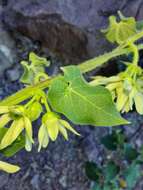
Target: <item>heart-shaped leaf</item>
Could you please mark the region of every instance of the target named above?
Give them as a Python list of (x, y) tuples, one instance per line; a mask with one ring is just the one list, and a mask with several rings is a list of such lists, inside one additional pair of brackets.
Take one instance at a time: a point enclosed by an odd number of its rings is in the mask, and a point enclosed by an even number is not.
[(74, 123), (77, 124), (88, 124), (96, 126), (113, 126), (128, 123), (125, 119), (122, 118), (116, 109), (116, 108), (112, 100), (112, 98), (110, 92), (105, 88), (101, 86), (90, 86), (84, 79), (81, 74), (79, 69), (75, 66), (67, 66), (69, 67), (64, 67), (63, 72), (64, 70), (64, 76), (61, 76), (54, 80), (49, 88), (48, 97), (49, 102), (54, 110), (58, 112), (63, 114)]

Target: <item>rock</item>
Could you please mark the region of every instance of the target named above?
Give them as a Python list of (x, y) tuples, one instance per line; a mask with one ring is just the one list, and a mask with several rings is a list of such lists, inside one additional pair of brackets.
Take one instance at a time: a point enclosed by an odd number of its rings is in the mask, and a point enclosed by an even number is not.
[(10, 30), (17, 31), (35, 40), (41, 41), (42, 47), (49, 49), (51, 53), (56, 55), (60, 57), (66, 63), (77, 63), (81, 61), (100, 54), (108, 50), (110, 46), (103, 36), (99, 30), (103, 28), (107, 25), (109, 15), (116, 13), (119, 8), (122, 7), (122, 0), (111, 0), (109, 1), (105, 0), (99, 1), (101, 0), (75, 0), (77, 1), (72, 0), (68, 1), (62, 0), (35, 0), (37, 1), (29, 0), (22, 1), (20, 0), (12, 0), (8, 2), (8, 5), (3, 14), (4, 20), (5, 25), (9, 27)]
[(31, 181), (31, 184), (33, 188), (39, 190), (39, 175), (37, 174), (35, 175), (34, 175)]
[(8, 182), (8, 180), (9, 178), (7, 174), (2, 174), (1, 172), (0, 177), (0, 189), (4, 189), (3, 188)]
[[(3, 25), (1, 19), (0, 20), (0, 76), (2, 76), (2, 75), (7, 68), (11, 67), (14, 62), (14, 61), (16, 57), (16, 52), (15, 43), (13, 39), (11, 37), (9, 33), (5, 30)], [(0, 17), (1, 18), (3, 10), (3, 8), (4, 7), (0, 6)]]
[(143, 1), (141, 0), (125, 0), (127, 1), (123, 1), (125, 2), (123, 3), (121, 9), (122, 7), (123, 14), (124, 12), (126, 16), (132, 16), (139, 20), (142, 20), (143, 18)]
[[(84, 137), (81, 143), (82, 148), (83, 147), (85, 155), (87, 156), (88, 160), (89, 161), (93, 161), (97, 163), (99, 166), (102, 163), (103, 159), (104, 151), (102, 146), (101, 145), (101, 141), (100, 143), (101, 137), (102, 137), (108, 133), (108, 128), (102, 128), (102, 135), (101, 132), (101, 128), (96, 128), (90, 127), (92, 128), (87, 127), (85, 128), (84, 129)], [(83, 133), (82, 134), (83, 136)]]
[(59, 182), (62, 186), (64, 188), (68, 187), (67, 186), (67, 177), (63, 175), (59, 180)]
[(21, 75), (20, 76), (21, 72), (21, 68), (20, 63), (19, 65), (15, 65), (15, 66), (9, 69), (7, 69), (5, 73), (6, 73), (6, 76), (8, 80), (12, 82), (18, 80), (19, 79)]

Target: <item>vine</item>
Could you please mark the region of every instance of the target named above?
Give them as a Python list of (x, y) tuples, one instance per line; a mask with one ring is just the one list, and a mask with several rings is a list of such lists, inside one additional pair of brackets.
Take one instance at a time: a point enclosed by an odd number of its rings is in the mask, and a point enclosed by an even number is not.
[[(137, 23), (133, 17), (126, 18), (119, 12), (120, 21), (114, 16), (109, 17), (109, 26), (106, 30), (102, 30), (109, 42), (119, 44), (114, 50), (82, 63), (77, 66), (73, 65), (64, 67), (61, 68), (61, 73), (56, 76), (49, 76), (46, 72), (45, 68), (50, 66), (50, 62), (46, 58), (40, 57), (33, 52), (29, 54), (29, 61), (21, 61), (24, 71), (20, 81), (25, 84), (25, 88), (6, 98), (0, 102), (0, 152), (6, 156), (12, 156), (24, 147), (27, 151), (31, 151), (34, 142), (32, 122), (41, 117), (41, 126), (39, 126), (38, 138), (39, 144), (38, 151), (47, 147), (50, 141), (55, 141), (60, 133), (68, 141), (68, 130), (76, 135), (80, 135), (68, 122), (61, 117), (63, 115), (74, 124), (82, 125), (105, 126), (113, 126), (125, 124), (129, 124), (130, 122), (124, 119), (120, 114), (120, 112), (129, 112), (135, 106), (138, 113), (143, 115), (143, 69), (138, 65), (139, 59), (139, 51), (143, 49), (143, 43), (137, 44), (137, 42), (143, 37), (143, 33), (138, 21)], [(111, 59), (124, 55), (127, 56), (131, 54), (132, 56), (132, 62), (124, 62), (126, 69), (115, 76), (108, 77), (100, 76), (94, 76), (91, 81), (88, 82), (84, 79), (83, 74), (89, 72), (106, 63)], [(19, 167), (0, 161), (0, 169), (11, 173), (19, 171)], [(8, 128), (4, 127), (8, 125)]]

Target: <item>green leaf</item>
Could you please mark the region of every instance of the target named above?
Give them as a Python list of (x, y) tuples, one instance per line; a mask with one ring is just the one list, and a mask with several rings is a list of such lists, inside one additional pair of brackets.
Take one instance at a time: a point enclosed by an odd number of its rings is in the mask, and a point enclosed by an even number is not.
[[(107, 184), (105, 184), (103, 190), (111, 190), (111, 186)], [(115, 190), (115, 189), (114, 188), (114, 190)]]
[[(2, 150), (0, 150), (0, 154), (1, 152), (4, 156), (9, 157), (13, 156), (14, 155), (18, 152), (23, 148), (24, 148), (25, 142), (25, 137), (22, 135), (20, 135), (11, 145), (6, 148)], [(0, 142), (8, 130), (8, 128), (1, 128), (0, 131)]]
[(135, 186), (141, 175), (140, 166), (134, 162), (127, 168), (127, 169), (124, 173), (125, 180), (127, 183), (127, 188), (131, 189), (132, 188)]
[(28, 84), (32, 84), (34, 79), (34, 73), (30, 66), (29, 66), (28, 62), (24, 61), (22, 61), (21, 64), (23, 67), (23, 73), (20, 80), (22, 83)]
[(143, 30), (143, 20), (136, 22), (136, 26), (138, 30)]
[(83, 125), (88, 124), (96, 126), (113, 126), (128, 123), (125, 119), (122, 118), (116, 109), (116, 108), (112, 100), (111, 94), (110, 93), (106, 88), (99, 86), (93, 87), (95, 86), (90, 86), (84, 79), (81, 74), (79, 69), (75, 66), (68, 66), (63, 69), (64, 71), (64, 76), (61, 76), (54, 80), (53, 81), (49, 89), (48, 96), (48, 98), (49, 102), (54, 110), (63, 114), (74, 123), (77, 124), (81, 124)]
[(102, 188), (99, 184), (95, 184), (93, 188), (91, 189), (94, 190), (102, 190)]
[(118, 23), (115, 16), (110, 16), (109, 19), (109, 27), (101, 32), (105, 33), (106, 38), (112, 43), (118, 42), (116, 43), (121, 44), (127, 40), (127, 39), (135, 34), (136, 34), (136, 22), (134, 18), (133, 17), (129, 17), (127, 18), (122, 16), (120, 23), (119, 21)]
[(118, 174), (120, 170), (120, 167), (117, 165), (112, 161), (110, 161), (106, 166), (104, 169), (104, 173), (106, 180), (106, 181), (110, 181), (114, 179)]
[(113, 130), (112, 134), (105, 135), (105, 136), (101, 138), (101, 143), (108, 149), (113, 151), (117, 149), (119, 147), (123, 147), (126, 139), (125, 140), (125, 135), (121, 132), (123, 131), (116, 131), (118, 130), (114, 131)]
[(43, 69), (43, 66), (48, 67), (50, 64), (49, 60), (48, 62), (46, 58), (42, 57), (41, 57), (37, 55), (33, 52), (32, 51), (29, 55), (29, 60), (33, 66), (38, 66), (38, 67), (42, 66)]
[(25, 137), (22, 135), (20, 135), (11, 145), (6, 148), (2, 150), (0, 150), (0, 151), (3, 155), (7, 157), (11, 157), (21, 150), (22, 149), (24, 148), (25, 144)]
[(136, 149), (132, 147), (130, 146), (132, 145), (126, 144), (125, 146), (124, 155), (125, 153), (125, 158), (130, 161), (132, 161), (136, 159), (139, 155), (138, 151)]
[(29, 55), (29, 62), (25, 61), (22, 61), (21, 63), (23, 67), (24, 71), (22, 76), (21, 78), (21, 82), (25, 83), (26, 84), (33, 84), (35, 79), (35, 77), (36, 77), (40, 74), (45, 74), (45, 67), (48, 67), (50, 64), (50, 62), (45, 58), (37, 56), (34, 52), (31, 52)]
[(101, 138), (101, 143), (108, 149), (113, 151), (117, 149), (118, 146), (117, 141), (117, 137), (115, 133), (111, 133), (113, 134), (107, 135)]
[(96, 163), (92, 162), (86, 162), (85, 167), (85, 171), (87, 176), (90, 180), (98, 182), (99, 179), (102, 174), (102, 172), (100, 168), (98, 167)]

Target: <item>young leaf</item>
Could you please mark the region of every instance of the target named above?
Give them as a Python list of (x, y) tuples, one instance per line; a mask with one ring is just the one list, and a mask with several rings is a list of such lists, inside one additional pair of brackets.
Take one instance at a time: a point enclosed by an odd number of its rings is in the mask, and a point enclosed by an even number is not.
[(135, 185), (137, 182), (137, 181), (141, 175), (140, 168), (140, 166), (134, 162), (130, 165), (129, 169), (128, 167), (124, 174), (125, 180), (127, 184), (127, 188), (130, 189), (132, 189)]
[(32, 65), (40, 67), (40, 66), (44, 67), (42, 66), (48, 67), (50, 64), (49, 60), (48, 62), (46, 58), (42, 57), (41, 57), (37, 55), (33, 52), (32, 51), (29, 55), (29, 61), (30, 61)]
[(104, 170), (104, 174), (107, 182), (108, 181), (113, 180), (118, 174), (120, 170), (119, 166), (118, 166), (113, 162), (112, 161), (108, 163)]
[(34, 52), (31, 52), (29, 55), (29, 62), (23, 61), (21, 63), (23, 67), (24, 71), (22, 76), (21, 78), (21, 82), (25, 83), (26, 84), (33, 84), (34, 82), (35, 77), (40, 73), (45, 73), (45, 67), (48, 67), (50, 64), (50, 62), (45, 58), (37, 56)]
[(102, 190), (102, 188), (99, 184), (95, 184), (93, 188), (91, 189), (94, 190)]
[(113, 151), (117, 149), (119, 147), (123, 147), (126, 139), (124, 133), (123, 135), (122, 131), (117, 132), (117, 130), (115, 131), (113, 131), (112, 134), (110, 134), (106, 135), (101, 138), (101, 143), (108, 149)]
[(116, 17), (114, 16), (110, 16), (109, 20), (110, 24), (109, 22), (109, 27), (101, 32), (105, 33), (106, 37), (109, 41), (113, 43), (118, 42), (116, 43), (120, 44), (127, 40), (127, 39), (135, 34), (136, 34), (136, 23), (134, 18), (132, 17), (127, 18), (123, 17), (122, 17), (120, 22), (117, 22)]
[(86, 162), (85, 169), (87, 177), (91, 180), (98, 182), (99, 178), (102, 174), (102, 172), (100, 168), (98, 168), (97, 164), (93, 162)]
[(96, 126), (113, 126), (128, 123), (125, 119), (122, 118), (116, 109), (116, 108), (112, 100), (111, 94), (110, 94), (108, 90), (103, 87), (99, 86), (94, 87), (89, 85), (84, 79), (81, 74), (79, 69), (75, 66), (68, 66), (63, 69), (64, 71), (64, 76), (59, 77), (53, 81), (50, 87), (48, 94), (48, 98), (49, 102), (54, 110), (63, 114), (74, 123), (77, 124), (81, 124), (83, 125), (88, 124)]
[(138, 151), (136, 149), (132, 147), (130, 146), (132, 145), (126, 144), (125, 146), (124, 155), (125, 153), (125, 158), (130, 161), (132, 161), (136, 159), (139, 155)]
[(101, 143), (108, 149), (113, 151), (117, 149), (118, 145), (118, 141), (116, 133), (112, 133), (112, 134), (107, 135), (101, 138)]
[(22, 83), (28, 84), (32, 84), (34, 79), (34, 73), (30, 66), (29, 67), (28, 62), (24, 61), (22, 61), (21, 64), (23, 67), (23, 74), (20, 80)]

